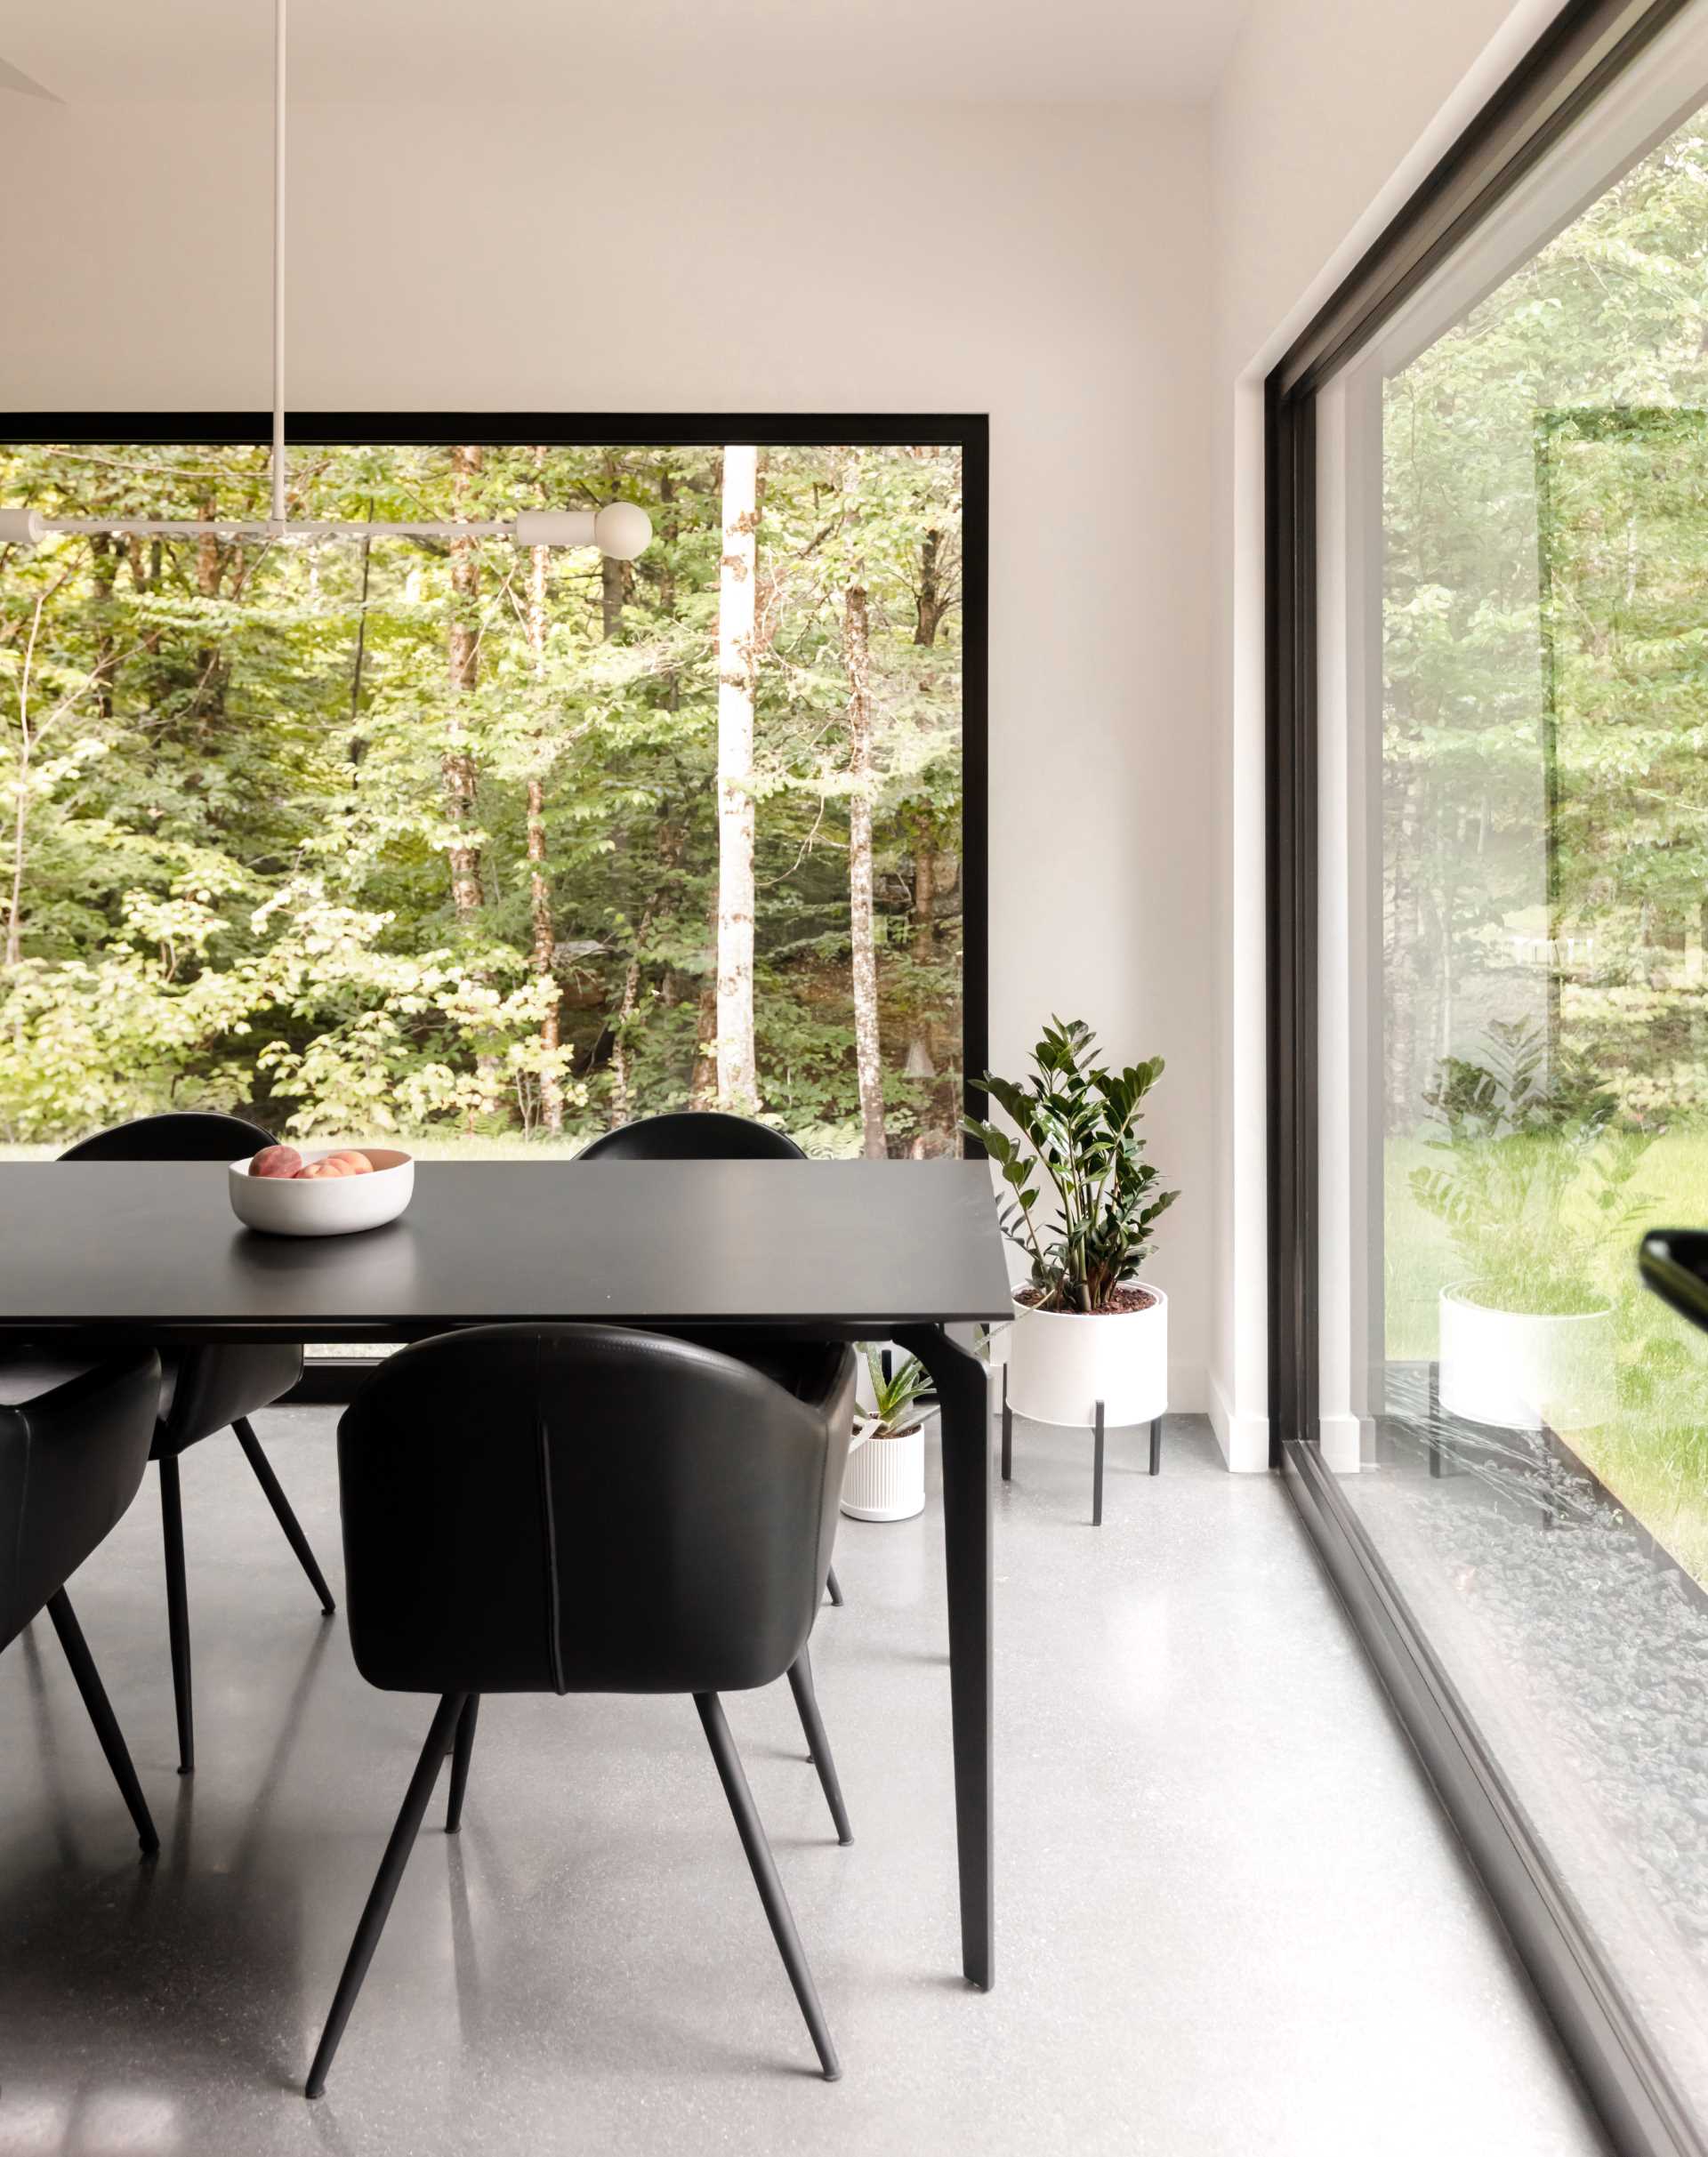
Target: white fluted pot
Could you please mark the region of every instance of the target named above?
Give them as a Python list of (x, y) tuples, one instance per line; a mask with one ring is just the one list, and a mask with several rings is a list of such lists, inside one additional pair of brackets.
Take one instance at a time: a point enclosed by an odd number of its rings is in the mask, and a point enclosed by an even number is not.
[(865, 1419), (857, 1424), (848, 1459), (842, 1497), (842, 1511), (850, 1517), (868, 1521), (896, 1521), (917, 1516), (924, 1507), (924, 1422), (893, 1437), (878, 1437), (876, 1422)]

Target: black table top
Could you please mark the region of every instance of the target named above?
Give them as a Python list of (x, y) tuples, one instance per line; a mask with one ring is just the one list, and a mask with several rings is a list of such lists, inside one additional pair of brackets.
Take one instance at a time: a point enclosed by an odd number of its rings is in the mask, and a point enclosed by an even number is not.
[(0, 1164), (0, 1334), (73, 1328), (143, 1332), (163, 1340), (287, 1339), (333, 1342), (415, 1338), (455, 1324), (576, 1319), (647, 1325), (748, 1324), (874, 1339), (904, 1324), (997, 1321), (1011, 1316), (1008, 1282), (987, 1170), (983, 1162), (558, 1162), (419, 1163), (412, 1206), (400, 1220), (373, 1231), (331, 1238), (283, 1239), (245, 1229), (230, 1210), (224, 1164), (193, 1163), (57, 1163)]

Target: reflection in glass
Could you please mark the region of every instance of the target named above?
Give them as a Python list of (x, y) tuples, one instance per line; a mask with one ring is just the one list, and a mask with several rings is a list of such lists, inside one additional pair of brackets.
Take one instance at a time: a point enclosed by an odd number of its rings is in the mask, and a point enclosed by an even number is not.
[(1708, 1345), (1640, 1287), (1633, 1256), (1644, 1227), (1708, 1225), (1708, 127), (1694, 117), (1668, 134), (1501, 280), (1464, 270), (1466, 300), (1414, 312), (1347, 378), (1328, 479), (1349, 503), (1346, 648), (1325, 656), (1347, 678), (1353, 910), (1371, 960), (1352, 979), (1353, 1155), (1370, 1165), (1364, 1239), (1368, 1312), (1362, 1459), (1341, 1485), (1681, 2085), (1708, 2116)]

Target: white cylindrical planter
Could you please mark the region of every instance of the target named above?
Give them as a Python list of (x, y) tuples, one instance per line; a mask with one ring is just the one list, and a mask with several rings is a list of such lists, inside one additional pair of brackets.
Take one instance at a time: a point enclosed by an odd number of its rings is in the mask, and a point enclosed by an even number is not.
[(864, 1421), (857, 1425), (846, 1467), (841, 1503), (842, 1513), (856, 1519), (882, 1522), (906, 1519), (919, 1514), (924, 1507), (924, 1431), (922, 1422), (895, 1437), (875, 1437), (875, 1424)]
[(1565, 1317), (1504, 1312), (1477, 1302), (1467, 1287), (1443, 1289), (1439, 1298), (1438, 1397), (1443, 1410), (1470, 1421), (1503, 1429), (1534, 1429), (1544, 1425), (1566, 1430), (1595, 1427), (1610, 1419), (1615, 1409), (1615, 1360), (1613, 1315), (1609, 1308)]
[(1097, 1402), (1103, 1402), (1106, 1425), (1119, 1426), (1148, 1422), (1165, 1413), (1168, 1403), (1167, 1298), (1159, 1291), (1146, 1287), (1153, 1300), (1142, 1310), (1128, 1313), (1084, 1315), (1035, 1310), (1016, 1300), (1009, 1351), (1008, 1398), (1013, 1411), (1035, 1421), (1090, 1428), (1094, 1422)]

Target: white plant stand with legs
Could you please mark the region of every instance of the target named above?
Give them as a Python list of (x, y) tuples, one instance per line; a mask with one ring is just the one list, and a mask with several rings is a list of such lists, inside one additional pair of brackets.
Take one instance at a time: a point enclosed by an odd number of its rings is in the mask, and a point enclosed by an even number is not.
[[(1141, 1283), (1151, 1300), (1137, 1312), (1087, 1315), (1039, 1311), (1015, 1299), (1015, 1319), (1003, 1362), (1001, 1473), (1004, 1483), (1012, 1480), (1012, 1427), (1014, 1410), (1035, 1420), (1069, 1428), (1084, 1428), (1088, 1408), (1093, 1437), (1093, 1526), (1102, 1525), (1106, 1423), (1112, 1410), (1117, 1424), (1148, 1424), (1150, 1476), (1161, 1473), (1162, 1420), (1167, 1407), (1167, 1298), (1161, 1291)], [(1011, 1385), (1018, 1370), (1021, 1383)]]

